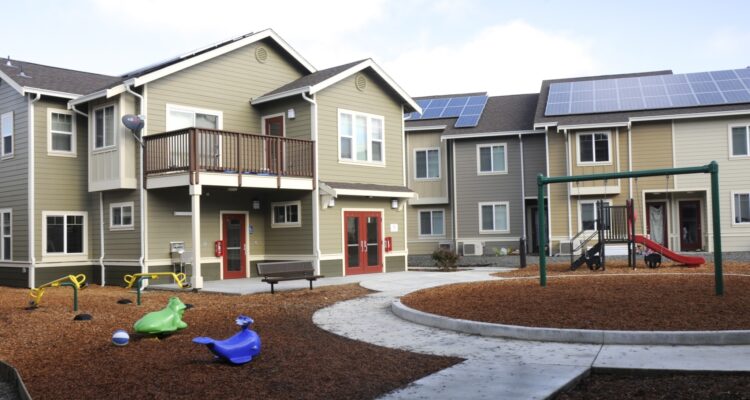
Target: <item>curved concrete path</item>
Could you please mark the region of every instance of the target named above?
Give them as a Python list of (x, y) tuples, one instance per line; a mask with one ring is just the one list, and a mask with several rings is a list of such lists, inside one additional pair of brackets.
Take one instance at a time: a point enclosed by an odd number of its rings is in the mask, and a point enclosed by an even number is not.
[(405, 387), (385, 395), (383, 399), (448, 399), (459, 398), (482, 399), (540, 399), (549, 397), (571, 385), (587, 374), (591, 368), (693, 371), (750, 371), (750, 346), (649, 346), (549, 343), (476, 336), (419, 325), (398, 318), (390, 311), (391, 303), (400, 296), (419, 289), (454, 283), (499, 279), (488, 276), (492, 271), (485, 269), (450, 273), (412, 272), (385, 274), (365, 277), (360, 285), (379, 292), (364, 297), (335, 304), (314, 313), (313, 320), (318, 326), (338, 335), (382, 346), (427, 354), (461, 357), (466, 361), (418, 380)]

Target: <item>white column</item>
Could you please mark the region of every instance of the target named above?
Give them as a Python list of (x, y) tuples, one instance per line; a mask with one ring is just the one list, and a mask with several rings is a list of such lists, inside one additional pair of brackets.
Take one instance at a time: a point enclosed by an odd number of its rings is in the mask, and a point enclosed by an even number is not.
[(199, 289), (203, 289), (203, 279), (201, 271), (201, 254), (200, 250), (201, 246), (200, 221), (200, 198), (202, 191), (202, 187), (199, 185), (191, 185), (189, 189), (191, 200), (191, 215), (192, 231), (193, 253), (193, 258), (191, 284), (192, 288)]

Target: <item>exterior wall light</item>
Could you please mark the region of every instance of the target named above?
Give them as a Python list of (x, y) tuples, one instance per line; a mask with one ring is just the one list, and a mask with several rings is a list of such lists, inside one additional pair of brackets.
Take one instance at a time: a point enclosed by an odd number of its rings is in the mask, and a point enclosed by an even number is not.
[(399, 200), (394, 198), (395, 199), (391, 199), (391, 208), (394, 209), (398, 209), (399, 207)]

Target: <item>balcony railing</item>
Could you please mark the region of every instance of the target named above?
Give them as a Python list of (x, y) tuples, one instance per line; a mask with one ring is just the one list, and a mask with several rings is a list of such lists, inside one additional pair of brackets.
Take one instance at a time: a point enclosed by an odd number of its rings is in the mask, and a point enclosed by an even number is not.
[(144, 161), (145, 175), (178, 172), (189, 172), (191, 184), (199, 183), (199, 172), (233, 173), (243, 175), (269, 175), (279, 177), (314, 177), (314, 161), (313, 142), (308, 140), (197, 128), (188, 128), (179, 130), (152, 135), (144, 137), (145, 148)]

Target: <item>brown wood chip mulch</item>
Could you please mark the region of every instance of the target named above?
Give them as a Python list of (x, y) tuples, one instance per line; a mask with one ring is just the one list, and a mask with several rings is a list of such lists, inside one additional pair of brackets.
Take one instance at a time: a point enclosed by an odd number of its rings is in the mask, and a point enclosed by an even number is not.
[[(73, 322), (72, 295), (69, 288), (48, 289), (38, 310), (26, 311), (29, 290), (0, 288), (0, 358), (18, 369), (34, 399), (179, 398), (229, 399), (238, 398), (277, 399), (340, 399), (373, 398), (461, 361), (456, 358), (430, 356), (383, 348), (339, 337), (317, 328), (312, 321), (312, 314), (319, 308), (367, 294), (366, 290), (355, 284), (289, 292), (243, 296), (228, 296), (199, 293), (177, 293), (183, 302), (193, 304), (194, 308), (186, 310), (184, 318), (188, 328), (164, 339), (145, 338), (136, 340), (132, 332), (132, 324), (147, 312), (162, 309), (173, 292), (145, 292), (143, 306), (116, 304), (122, 298), (136, 299), (134, 293), (118, 288), (93, 286), (80, 292), (81, 311), (93, 315), (93, 321)], [(205, 347), (192, 343), (193, 336), (208, 336), (223, 339), (239, 331), (233, 320), (240, 314), (250, 315), (255, 321), (253, 327), (262, 339), (262, 354), (248, 364), (235, 366), (213, 361), (213, 357)], [(125, 329), (131, 333), (131, 343), (124, 347), (116, 347), (109, 342), (115, 329)]]
[[(528, 326), (585, 329), (632, 330), (717, 330), (750, 329), (750, 313), (746, 310), (750, 302), (750, 266), (734, 263), (727, 267), (728, 273), (743, 273), (747, 275), (725, 275), (725, 296), (714, 296), (713, 266), (697, 268), (673, 267), (652, 270), (641, 268), (633, 272), (627, 268), (626, 262), (609, 262), (606, 272), (588, 270), (571, 272), (563, 265), (551, 265), (547, 287), (540, 287), (536, 278), (502, 280), (450, 285), (411, 293), (400, 300), (407, 306), (427, 312), (457, 318), (494, 323)], [(529, 268), (502, 274), (500, 276), (537, 276), (538, 268)]]

